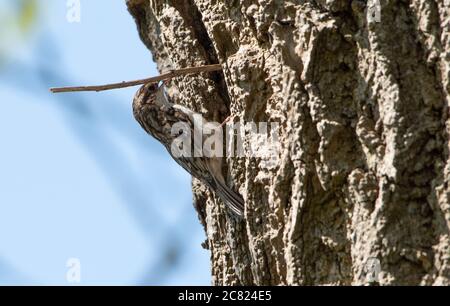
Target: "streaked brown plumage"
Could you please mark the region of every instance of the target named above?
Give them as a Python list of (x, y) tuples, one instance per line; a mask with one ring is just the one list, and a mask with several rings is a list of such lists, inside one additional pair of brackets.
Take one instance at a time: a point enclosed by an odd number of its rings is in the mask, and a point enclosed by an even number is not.
[[(236, 215), (242, 217), (244, 210), (244, 201), (240, 194), (237, 193), (227, 186), (224, 178), (222, 174), (222, 158), (216, 157), (175, 157), (171, 150), (172, 141), (179, 135), (172, 135), (172, 125), (179, 122), (183, 122), (187, 124), (191, 131), (190, 136), (194, 138), (194, 115), (199, 115), (188, 108), (172, 103), (165, 93), (163, 87), (153, 83), (149, 83), (142, 86), (137, 92), (133, 101), (133, 113), (135, 118), (144, 130), (164, 145), (169, 153), (175, 160), (180, 165), (193, 176), (201, 181), (217, 194)], [(197, 148), (193, 139), (190, 143), (194, 144), (194, 150), (202, 150), (202, 148)], [(202, 119), (205, 124), (207, 122)]]

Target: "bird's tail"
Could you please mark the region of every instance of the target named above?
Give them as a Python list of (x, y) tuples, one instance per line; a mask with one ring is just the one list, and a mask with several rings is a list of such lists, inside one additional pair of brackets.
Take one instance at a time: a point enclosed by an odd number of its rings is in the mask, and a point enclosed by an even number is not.
[(227, 186), (223, 184), (218, 181), (216, 181), (217, 185), (217, 192), (220, 197), (231, 210), (238, 216), (242, 218), (244, 215), (244, 201), (241, 195), (238, 193), (234, 191)]

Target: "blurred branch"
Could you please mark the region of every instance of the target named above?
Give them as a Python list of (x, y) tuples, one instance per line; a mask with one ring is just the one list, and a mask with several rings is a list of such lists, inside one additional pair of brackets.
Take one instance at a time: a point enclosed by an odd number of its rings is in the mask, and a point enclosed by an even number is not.
[[(151, 173), (146, 166), (146, 158), (139, 159), (140, 167), (131, 167), (130, 161), (105, 130), (114, 129), (125, 139), (130, 139), (129, 148), (143, 156), (151, 157), (153, 153), (142, 154), (142, 150), (150, 149), (152, 142), (146, 141), (148, 136), (143, 133), (134, 133), (139, 130), (128, 125), (128, 120), (118, 120), (114, 118), (118, 113), (122, 119), (124, 111), (122, 104), (108, 98), (108, 116), (104, 117), (104, 111), (99, 112), (95, 109), (106, 103), (95, 103), (90, 96), (77, 95), (75, 96), (55, 96), (55, 106), (61, 110), (65, 116), (64, 122), (68, 125), (75, 135), (88, 150), (108, 179), (113, 189), (126, 204), (132, 216), (155, 250), (145, 269), (147, 273), (138, 279), (138, 284), (160, 284), (166, 280), (171, 270), (180, 262), (180, 258), (188, 247), (192, 247), (189, 226), (193, 219), (185, 217), (192, 211), (192, 206), (185, 203), (180, 207), (186, 210), (176, 216), (176, 220), (171, 222), (164, 217), (154, 204), (151, 189), (147, 184), (141, 182)], [(59, 80), (68, 81), (66, 74), (60, 73), (52, 64), (41, 62), (37, 66), (15, 61), (12, 65), (15, 71), (3, 71), (8, 75), (7, 82), (23, 91), (23, 83), (27, 83), (27, 92), (34, 95), (39, 94), (46, 95), (42, 89), (48, 84)], [(95, 97), (95, 102), (99, 102), (99, 97)], [(44, 53), (40, 58), (47, 58)], [(152, 166), (157, 167), (158, 163)]]
[[(142, 141), (148, 138), (144, 133), (136, 133), (137, 129), (131, 120), (126, 120), (123, 114), (127, 111), (124, 105), (113, 99), (108, 98), (108, 103), (98, 103), (100, 98), (106, 102), (106, 98), (100, 95), (96, 97), (81, 95), (54, 96), (55, 106), (64, 114), (64, 121), (88, 150), (108, 179), (113, 189), (126, 204), (134, 219), (155, 251), (148, 261), (146, 269), (152, 277), (147, 277), (138, 281), (147, 284), (158, 284), (165, 280), (170, 271), (178, 263), (188, 247), (192, 247), (191, 231), (187, 230), (194, 219), (185, 217), (193, 211), (191, 205), (180, 205), (184, 210), (178, 214), (174, 221), (169, 220), (161, 213), (160, 206), (153, 203), (152, 188), (148, 185), (146, 180), (152, 172), (147, 167), (147, 160), (153, 156), (141, 151), (151, 149), (154, 153), (152, 141)], [(5, 68), (0, 75), (6, 76), (5, 81), (18, 89), (34, 96), (38, 94), (48, 99), (48, 92), (43, 89), (56, 82), (71, 82), (66, 73), (62, 72), (58, 46), (53, 44), (51, 37), (40, 43), (36, 52), (38, 61), (33, 64), (15, 61), (10, 63), (11, 70)], [(127, 149), (137, 152), (141, 156), (138, 167), (133, 167), (127, 155), (111, 135), (110, 130), (114, 130), (116, 135), (127, 140)], [(201, 71), (212, 71), (220, 69), (211, 67)], [(192, 70), (183, 74), (196, 72)], [(202, 67), (190, 67), (197, 69)]]

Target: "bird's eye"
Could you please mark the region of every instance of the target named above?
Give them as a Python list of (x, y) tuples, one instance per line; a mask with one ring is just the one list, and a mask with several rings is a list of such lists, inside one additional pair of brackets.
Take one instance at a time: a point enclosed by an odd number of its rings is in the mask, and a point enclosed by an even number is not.
[(151, 93), (152, 93), (157, 90), (158, 86), (158, 85), (154, 83), (150, 85), (147, 87), (147, 90)]
[(174, 110), (172, 107), (170, 107), (167, 109), (167, 113), (169, 116), (173, 116), (175, 111)]
[(142, 100), (146, 102), (147, 102), (148, 98), (154, 93), (157, 88), (156, 86), (155, 88), (155, 84), (151, 84), (149, 85), (143, 85), (142, 89), (143, 91)]

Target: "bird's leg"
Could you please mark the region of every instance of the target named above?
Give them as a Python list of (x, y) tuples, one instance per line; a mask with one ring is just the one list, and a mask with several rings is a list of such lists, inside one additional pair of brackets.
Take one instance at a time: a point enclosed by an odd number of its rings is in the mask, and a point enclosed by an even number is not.
[(232, 119), (234, 119), (235, 115), (231, 115), (229, 116), (221, 123), (220, 127), (223, 127), (226, 123)]
[(162, 86), (163, 86), (167, 87), (171, 81), (172, 79), (173, 78), (170, 78), (162, 80)]

